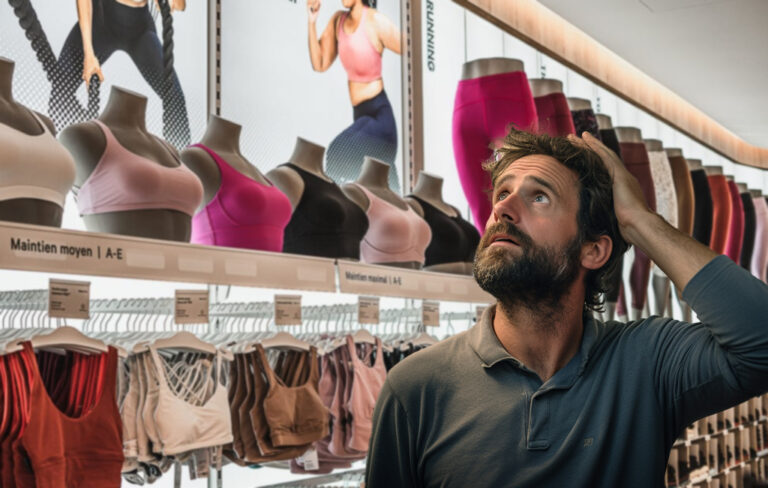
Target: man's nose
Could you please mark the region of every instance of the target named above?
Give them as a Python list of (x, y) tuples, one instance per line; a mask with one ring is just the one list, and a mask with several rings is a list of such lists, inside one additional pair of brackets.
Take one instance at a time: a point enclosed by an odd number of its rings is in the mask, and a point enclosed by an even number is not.
[(503, 220), (510, 222), (516, 225), (520, 223), (520, 218), (522, 211), (520, 199), (518, 195), (510, 193), (504, 198), (494, 203), (492, 212), (486, 225), (487, 227)]

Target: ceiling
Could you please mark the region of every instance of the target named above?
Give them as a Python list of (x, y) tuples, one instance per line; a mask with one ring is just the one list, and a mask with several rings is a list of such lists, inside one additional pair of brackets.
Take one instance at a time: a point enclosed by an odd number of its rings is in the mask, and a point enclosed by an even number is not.
[(768, 0), (539, 0), (546, 6), (643, 71), (699, 108), (724, 126), (750, 143), (768, 148)]

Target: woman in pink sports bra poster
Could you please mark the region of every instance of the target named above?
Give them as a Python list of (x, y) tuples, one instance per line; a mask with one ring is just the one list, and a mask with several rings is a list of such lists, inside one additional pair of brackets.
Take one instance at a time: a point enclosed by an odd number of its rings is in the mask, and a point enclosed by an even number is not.
[(399, 55), (401, 50), (400, 30), (392, 21), (376, 9), (376, 0), (340, 0), (343, 9), (333, 14), (322, 33), (318, 34), (317, 23), (323, 0), (307, 0), (309, 56), (312, 69), (317, 72), (327, 72), (338, 56), (346, 72), (349, 96), (353, 111), (353, 123), (334, 138), (326, 150), (327, 174), (340, 184), (357, 178), (365, 156), (371, 156), (390, 164), (389, 183), (393, 191), (400, 193), (400, 183), (395, 162), (398, 144), (397, 128), (392, 107), (385, 91), (382, 76), (382, 59), (384, 51), (388, 50)]

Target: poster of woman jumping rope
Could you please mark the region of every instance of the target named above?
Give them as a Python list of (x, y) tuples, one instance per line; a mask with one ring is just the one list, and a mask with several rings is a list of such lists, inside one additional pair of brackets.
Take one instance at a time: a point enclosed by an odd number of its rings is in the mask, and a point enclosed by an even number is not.
[(243, 144), (265, 170), (284, 162), (289, 155), (298, 136), (326, 147), (325, 172), (339, 184), (357, 179), (365, 156), (370, 156), (390, 164), (389, 183), (394, 192), (401, 192), (403, 171), (400, 139), (402, 128), (400, 0), (265, 0), (245, 2), (224, 0), (222, 4), (222, 115), (243, 125)]
[(203, 1), (191, 0), (188, 8), (186, 0), (64, 0), (53, 2), (46, 0), (8, 0), (6, 5), (0, 4), (0, 54), (14, 61), (17, 67), (14, 83), (15, 96), (23, 103), (49, 115), (59, 131), (68, 126), (96, 117), (106, 101), (109, 86), (115, 84), (145, 94), (149, 100), (147, 127), (180, 149), (192, 142), (192, 133), (201, 134), (206, 118), (206, 35), (207, 4)]

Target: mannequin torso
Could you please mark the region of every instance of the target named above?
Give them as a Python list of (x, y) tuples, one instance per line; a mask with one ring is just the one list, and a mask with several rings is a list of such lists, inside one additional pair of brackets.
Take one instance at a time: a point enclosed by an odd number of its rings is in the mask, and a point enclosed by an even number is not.
[(599, 113), (596, 116), (599, 128), (602, 130), (612, 129), (613, 128), (611, 116)]
[[(204, 135), (200, 143), (214, 151), (234, 169), (240, 173), (264, 185), (271, 185), (267, 178), (240, 153), (239, 142), (241, 126), (220, 117), (212, 115)], [(199, 147), (187, 147), (181, 153), (181, 161), (196, 174), (203, 184), (204, 194), (203, 200), (198, 210), (204, 208), (215, 196), (221, 185), (221, 173), (211, 155)]]
[[(362, 186), (381, 199), (402, 211), (406, 211), (410, 208), (423, 218), (423, 211), (413, 209), (408, 202), (392, 191), (388, 186), (389, 170), (389, 165), (385, 163), (372, 158), (366, 157), (360, 174), (356, 182), (343, 185), (342, 190), (347, 197), (367, 212), (370, 202), (366, 194), (357, 185)], [(423, 264), (414, 261), (396, 262), (386, 263), (387, 265), (419, 270)]]
[[(12, 82), (14, 67), (14, 62), (0, 56), (0, 123), (9, 127), (14, 130), (26, 135), (33, 136), (42, 135), (44, 129), (29, 109), (16, 102), (12, 96)], [(15, 198), (10, 200), (0, 201), (0, 220), (56, 227), (61, 227), (63, 208), (53, 202), (31, 198)], [(41, 114), (37, 114), (51, 134), (55, 135), (55, 128), (50, 119)]]
[(717, 175), (722, 175), (724, 174), (722, 166), (704, 166), (704, 169), (708, 176)]
[(695, 159), (687, 158), (688, 165), (691, 171), (692, 170), (703, 169), (703, 164), (701, 160), (699, 159)]
[(621, 143), (643, 143), (642, 134), (640, 129), (632, 127), (616, 127), (615, 129), (618, 141)]
[[(326, 181), (331, 182), (333, 180), (324, 173), (323, 166), (325, 148), (297, 136), (297, 138), (293, 153), (287, 161)], [(295, 210), (300, 201), (304, 191), (304, 183), (300, 175), (294, 170), (289, 167), (283, 166), (279, 166), (269, 171), (267, 175), (268, 179), (274, 183), (289, 199), (294, 210)]]
[[(106, 107), (98, 120), (108, 127), (119, 144), (132, 153), (168, 168), (176, 168), (182, 164), (175, 149), (168, 143), (147, 132), (145, 124), (146, 97), (119, 87), (113, 87)], [(116, 212), (95, 213), (83, 216), (88, 229), (101, 232), (189, 242), (191, 227), (191, 216), (179, 211), (168, 209), (142, 209)], [(75, 186), (78, 191), (97, 167), (107, 147), (107, 139), (101, 127), (94, 122), (85, 122), (68, 127), (61, 133), (60, 140), (74, 157), (77, 171)]]
[(592, 105), (590, 100), (581, 98), (568, 97), (567, 100), (571, 111), (583, 110), (592, 109)]
[(668, 157), (683, 157), (683, 153), (682, 149), (678, 148), (666, 148), (665, 150)]
[(648, 151), (657, 152), (664, 151), (663, 144), (661, 140), (653, 139), (644, 139), (643, 141)]
[(751, 189), (750, 192), (752, 197), (755, 198), (759, 198), (763, 196), (763, 194), (761, 190), (757, 189)]
[(749, 190), (747, 185), (743, 183), (737, 183), (737, 187), (738, 187), (740, 193), (747, 193)]
[(524, 66), (522, 61), (516, 59), (497, 57), (495, 58), (483, 58), (477, 59), (464, 63), (462, 70), (462, 79), (469, 79), (498, 74), (520, 71), (524, 71)]
[[(442, 193), (443, 179), (437, 176), (422, 171), (419, 175), (418, 182), (411, 195), (416, 196), (450, 217), (455, 217), (459, 216), (459, 212), (452, 206), (443, 201)], [(471, 275), (473, 270), (473, 263), (469, 262), (453, 262), (427, 266), (424, 268), (430, 271), (459, 274)], [(423, 216), (424, 210), (418, 201), (410, 197), (405, 197), (408, 204), (412, 206), (416, 212)]]
[(531, 79), (529, 82), (534, 98), (542, 97), (550, 94), (563, 92), (563, 85), (560, 80), (552, 79), (543, 79)]

